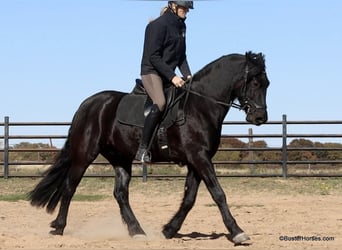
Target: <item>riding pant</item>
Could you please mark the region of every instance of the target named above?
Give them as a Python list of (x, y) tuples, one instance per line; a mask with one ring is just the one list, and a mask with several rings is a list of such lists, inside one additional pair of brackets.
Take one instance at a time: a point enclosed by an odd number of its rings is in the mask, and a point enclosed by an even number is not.
[(143, 85), (147, 93), (152, 100), (153, 104), (157, 105), (159, 109), (159, 111), (163, 111), (165, 108), (166, 101), (163, 88), (163, 82), (160, 76), (155, 74), (148, 74), (146, 75), (142, 75), (141, 77)]

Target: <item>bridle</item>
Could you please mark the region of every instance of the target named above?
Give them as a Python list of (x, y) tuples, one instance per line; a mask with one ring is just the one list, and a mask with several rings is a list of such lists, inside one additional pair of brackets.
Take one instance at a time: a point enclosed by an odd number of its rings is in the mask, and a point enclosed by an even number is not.
[[(239, 109), (242, 109), (246, 111), (246, 113), (250, 113), (252, 109), (254, 111), (261, 109), (265, 109), (267, 108), (266, 106), (262, 106), (256, 103), (255, 101), (248, 98), (247, 93), (248, 74), (248, 64), (247, 62), (245, 70), (244, 83), (241, 90), (242, 94), (241, 101), (242, 105), (240, 105), (241, 108)], [(255, 78), (256, 77), (255, 75), (249, 83), (251, 83), (254, 81), (256, 81)], [(258, 74), (266, 74), (265, 70), (263, 70)]]

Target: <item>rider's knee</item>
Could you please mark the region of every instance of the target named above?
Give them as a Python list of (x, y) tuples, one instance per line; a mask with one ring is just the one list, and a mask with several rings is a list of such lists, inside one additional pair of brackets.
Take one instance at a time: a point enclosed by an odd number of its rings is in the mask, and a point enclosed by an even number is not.
[(160, 111), (162, 111), (160, 112), (164, 111), (166, 105), (165, 101), (162, 101), (154, 104), (158, 105), (157, 106), (159, 110)]

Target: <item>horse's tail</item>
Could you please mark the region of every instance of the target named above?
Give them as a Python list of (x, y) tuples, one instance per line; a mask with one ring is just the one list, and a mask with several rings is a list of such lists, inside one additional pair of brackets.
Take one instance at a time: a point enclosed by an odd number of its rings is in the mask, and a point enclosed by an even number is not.
[(59, 154), (58, 154), (54, 164), (46, 171), (43, 178), (32, 191), (28, 193), (28, 198), (32, 206), (42, 207), (46, 207), (47, 212), (52, 213), (55, 209), (61, 197), (66, 186), (66, 182), (68, 173), (71, 166), (70, 145), (69, 139), (70, 137), (70, 130), (69, 132), (69, 136)]

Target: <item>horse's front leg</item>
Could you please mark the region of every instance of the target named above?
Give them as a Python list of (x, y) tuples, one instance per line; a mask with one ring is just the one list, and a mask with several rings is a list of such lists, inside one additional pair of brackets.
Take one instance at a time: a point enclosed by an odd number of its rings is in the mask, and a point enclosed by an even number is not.
[(198, 190), (199, 185), (201, 180), (200, 179), (192, 169), (192, 168), (188, 166), (188, 172), (185, 184), (183, 200), (179, 209), (177, 212), (170, 221), (170, 222), (165, 225), (163, 229), (163, 233), (165, 237), (169, 239), (175, 236), (175, 235), (181, 227), (188, 213), (192, 208), (195, 202)]
[(248, 235), (244, 233), (242, 229), (237, 225), (236, 221), (229, 210), (226, 199), (226, 196), (222, 188), (217, 179), (216, 174), (214, 168), (210, 159), (205, 157), (197, 157), (202, 160), (195, 165), (198, 169), (198, 173), (202, 179), (205, 183), (207, 188), (218, 207), (222, 216), (224, 223), (231, 235), (231, 240), (236, 244), (240, 244), (250, 239)]
[(119, 204), (121, 216), (123, 220), (127, 225), (129, 234), (130, 236), (145, 235), (145, 233), (141, 227), (133, 212), (129, 203), (129, 190), (128, 190), (131, 177), (131, 167), (127, 168), (127, 170), (122, 167), (115, 167), (115, 181), (114, 196), (118, 203)]

